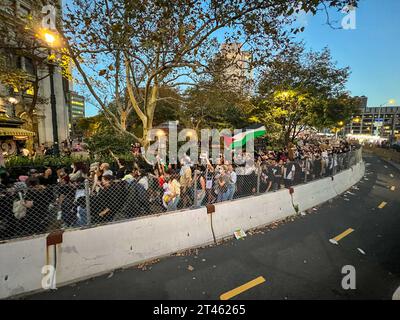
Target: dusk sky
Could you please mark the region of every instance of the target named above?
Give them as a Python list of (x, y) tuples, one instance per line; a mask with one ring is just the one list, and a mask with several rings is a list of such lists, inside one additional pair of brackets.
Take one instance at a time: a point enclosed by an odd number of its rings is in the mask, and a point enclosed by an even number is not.
[(330, 47), (333, 57), (340, 66), (350, 66), (352, 73), (347, 87), (353, 95), (364, 95), (368, 97), (368, 106), (372, 107), (384, 104), (391, 99), (396, 99), (396, 105), (400, 105), (400, 0), (361, 0), (356, 13), (356, 30), (335, 30), (324, 24), (326, 20), (324, 16), (307, 17), (306, 31), (300, 36), (305, 40), (307, 45), (314, 50), (319, 50), (325, 46)]
[[(340, 67), (350, 66), (352, 72), (347, 87), (351, 94), (359, 96), (364, 95), (368, 97), (368, 106), (373, 107), (387, 104), (390, 99), (396, 100), (396, 105), (400, 105), (400, 0), (360, 0), (359, 8), (356, 9), (356, 30), (336, 30), (325, 24), (326, 18), (324, 14), (320, 13), (316, 16), (300, 16), (298, 23), (306, 26), (305, 31), (297, 38), (304, 40), (307, 47), (313, 50), (320, 50), (326, 46), (330, 48), (333, 59), (337, 61)], [(87, 116), (95, 115), (98, 111), (93, 105), (87, 104)], [(340, 25), (340, 19), (346, 15), (341, 13), (331, 18), (339, 22), (335, 25)]]

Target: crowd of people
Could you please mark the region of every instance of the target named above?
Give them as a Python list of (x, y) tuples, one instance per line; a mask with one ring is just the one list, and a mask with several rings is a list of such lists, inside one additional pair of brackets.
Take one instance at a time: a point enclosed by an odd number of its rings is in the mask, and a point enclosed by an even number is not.
[(343, 140), (331, 140), (323, 138), (302, 139), (279, 151), (259, 150), (253, 157), (243, 152), (234, 159), (246, 163), (238, 166), (224, 159), (222, 154), (215, 162), (207, 157), (199, 164), (193, 164), (188, 156), (181, 158), (179, 164), (173, 165), (159, 161), (152, 167), (140, 157), (140, 146), (134, 145), (135, 157), (138, 161), (127, 163), (115, 157), (115, 164), (97, 162), (89, 164), (82, 162), (75, 163), (69, 168), (43, 168), (43, 170), (30, 169), (27, 174), (14, 177), (4, 168), (0, 168), (0, 239), (10, 238), (43, 233), (53, 229), (92, 225), (168, 211), (226, 201), (261, 193), (276, 191), (282, 188), (329, 176), (354, 164), (356, 160), (352, 151), (359, 147), (356, 143)]

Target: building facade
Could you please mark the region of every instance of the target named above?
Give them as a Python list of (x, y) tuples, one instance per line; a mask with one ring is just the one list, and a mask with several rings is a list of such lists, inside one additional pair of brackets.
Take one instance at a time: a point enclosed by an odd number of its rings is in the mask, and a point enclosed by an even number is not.
[[(0, 83), (0, 95), (3, 105), (2, 107), (6, 109), (9, 116), (15, 116), (25, 121), (21, 128), (35, 132), (33, 142), (36, 145), (41, 144), (52, 145), (54, 141), (53, 136), (53, 123), (51, 103), (51, 89), (49, 72), (50, 70), (47, 60), (42, 59), (50, 53), (43, 50), (39, 53), (35, 53), (26, 46), (22, 49), (13, 50), (0, 48), (0, 54), (5, 58), (10, 69), (23, 71), (28, 75), (27, 83), (31, 82), (33, 84), (22, 92), (8, 83)], [(28, 25), (31, 16), (40, 16), (42, 6), (41, 1), (23, 0), (1, 0), (0, 7), (0, 25), (9, 36), (14, 30), (16, 34), (14, 39), (17, 39), (19, 30), (25, 25)], [(70, 81), (64, 78), (59, 67), (54, 66), (54, 90), (56, 105), (56, 119), (57, 123), (58, 139), (60, 143), (69, 137), (69, 126), (70, 121), (69, 112), (69, 103), (68, 94), (70, 86)], [(54, 4), (57, 10), (57, 14), (61, 14), (61, 0), (55, 0), (53, 1), (46, 1), (42, 4)], [(22, 34), (27, 37), (27, 42), (34, 40), (33, 32), (31, 35), (28, 31)], [(10, 36), (9, 44), (11, 48), (14, 44)], [(18, 49), (20, 39), (15, 41), (15, 45)], [(35, 93), (35, 80), (37, 85)]]
[(246, 93), (250, 93), (253, 91), (254, 83), (254, 78), (253, 71), (251, 66), (251, 62), (252, 56), (250, 52), (243, 50), (241, 43), (222, 43), (220, 50), (221, 57), (225, 60), (226, 65), (224, 69), (224, 77), (226, 80), (228, 85), (235, 89), (242, 91)]
[(367, 107), (366, 103), (360, 107), (357, 113), (353, 117), (351, 122), (346, 126), (345, 131), (346, 134), (361, 135), (374, 136), (389, 139), (387, 140), (394, 141), (400, 137), (400, 106), (372, 107)]
[(79, 120), (85, 117), (85, 98), (75, 92), (71, 91), (68, 96), (69, 96), (69, 110), (70, 132), (70, 136), (75, 138), (78, 134), (77, 129), (76, 131), (77, 124)]

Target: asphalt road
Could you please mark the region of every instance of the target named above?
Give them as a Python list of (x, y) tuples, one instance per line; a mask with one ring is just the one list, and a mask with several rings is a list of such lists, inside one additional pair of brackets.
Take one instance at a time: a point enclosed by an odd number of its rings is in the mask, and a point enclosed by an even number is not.
[[(25, 297), (27, 299), (214, 299), (219, 299), (222, 294), (231, 291), (234, 299), (392, 299), (393, 294), (400, 285), (400, 172), (389, 164), (374, 157), (366, 157), (367, 173), (363, 180), (347, 193), (309, 212), (307, 215), (298, 217), (273, 229), (260, 230), (242, 240), (231, 240), (217, 246), (200, 249), (189, 255), (168, 257), (154, 264), (141, 268), (134, 267), (116, 271), (90, 280)], [(341, 271), (344, 265), (354, 266), (356, 273), (356, 290), (344, 290), (341, 285), (344, 275)], [(262, 276), (266, 280), (238, 294), (242, 290), (230, 291)], [(335, 244), (329, 241), (350, 228), (354, 230)], [(378, 208), (383, 202), (387, 203), (382, 209)]]

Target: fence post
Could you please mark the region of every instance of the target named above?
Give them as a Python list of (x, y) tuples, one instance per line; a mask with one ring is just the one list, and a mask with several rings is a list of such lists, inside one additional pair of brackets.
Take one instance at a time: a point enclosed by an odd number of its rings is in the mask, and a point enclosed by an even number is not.
[(351, 165), (351, 151), (348, 151), (346, 155), (346, 169), (350, 169)]
[(304, 175), (305, 173), (304, 179), (304, 183), (307, 183), (308, 175), (308, 169), (309, 161), (308, 163), (309, 159), (307, 157), (305, 160)]
[(336, 175), (337, 171), (338, 162), (337, 155), (335, 152), (333, 155), (333, 175)]
[(86, 178), (84, 183), (85, 187), (85, 191), (86, 209), (86, 222), (88, 226), (91, 224), (91, 218), (90, 201), (90, 186), (88, 178), (87, 180)]
[(195, 208), (199, 207), (199, 204), (197, 202), (198, 195), (197, 184), (198, 171), (196, 169), (194, 172), (194, 191), (193, 195), (194, 193), (193, 205)]
[(257, 195), (261, 194), (260, 193), (260, 183), (261, 173), (261, 169), (260, 164), (258, 164), (257, 169)]

